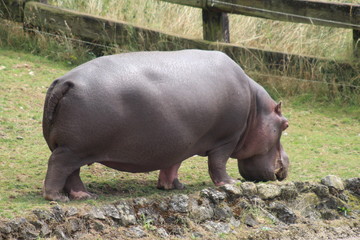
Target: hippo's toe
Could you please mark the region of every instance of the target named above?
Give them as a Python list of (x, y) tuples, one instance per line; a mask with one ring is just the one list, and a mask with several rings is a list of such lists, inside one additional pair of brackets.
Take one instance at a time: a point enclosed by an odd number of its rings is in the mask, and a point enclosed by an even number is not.
[(185, 185), (181, 183), (178, 179), (179, 178), (175, 178), (172, 182), (173, 183), (167, 184), (165, 184), (160, 181), (158, 183), (157, 188), (163, 190), (180, 190), (185, 188)]
[(185, 185), (181, 183), (178, 179), (179, 178), (175, 178), (173, 181), (173, 189), (175, 189), (180, 190), (185, 188)]
[(43, 197), (47, 200), (51, 201), (68, 202), (69, 200), (69, 198), (65, 195), (61, 193), (48, 193), (44, 192)]
[(73, 200), (84, 200), (93, 199), (97, 199), (97, 195), (96, 194), (92, 194), (88, 192), (81, 191), (75, 192), (77, 191), (71, 191), (69, 194), (70, 199)]

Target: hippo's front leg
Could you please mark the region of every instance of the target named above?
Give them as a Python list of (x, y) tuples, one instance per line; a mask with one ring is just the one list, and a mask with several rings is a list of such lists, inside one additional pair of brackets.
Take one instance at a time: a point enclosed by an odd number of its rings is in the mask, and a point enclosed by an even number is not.
[(213, 182), (216, 186), (221, 186), (225, 184), (232, 184), (236, 182), (236, 181), (227, 174), (226, 168), (226, 164), (234, 148), (235, 144), (234, 143), (231, 143), (227, 144), (212, 150), (208, 153), (208, 163), (209, 173), (211, 178)]
[(180, 168), (181, 162), (170, 167), (165, 169), (161, 169), (159, 175), (157, 187), (159, 189), (163, 189), (167, 190), (174, 189), (182, 189), (185, 187), (184, 186), (178, 179), (178, 169)]

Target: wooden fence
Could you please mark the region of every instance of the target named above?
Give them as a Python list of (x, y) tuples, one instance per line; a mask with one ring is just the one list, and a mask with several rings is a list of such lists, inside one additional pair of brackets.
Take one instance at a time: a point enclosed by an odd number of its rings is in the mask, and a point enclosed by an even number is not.
[[(172, 35), (133, 25), (125, 22), (112, 20), (57, 7), (42, 3), (24, 0), (0, 0), (0, 13), (3, 17), (24, 23), (24, 28), (28, 30), (51, 33), (78, 39), (93, 43), (120, 46), (128, 45), (141, 46), (141, 50), (174, 50), (192, 48), (214, 50), (219, 50), (225, 52), (248, 71), (254, 70), (268, 73), (285, 75), (300, 78), (330, 82), (345, 82), (352, 78), (351, 83), (360, 82), (360, 69), (353, 64), (342, 63), (324, 59), (252, 48), (246, 48), (222, 42), (208, 40), (229, 40), (228, 24), (225, 13), (239, 13), (239, 4), (249, 3), (252, 7), (251, 12), (241, 14), (270, 18), (274, 18), (273, 9), (279, 11), (275, 3), (297, 2), (304, 2), (310, 5), (309, 1), (287, 0), (225, 0), (221, 1), (209, 0), (163, 0), (168, 2), (179, 3), (195, 7), (203, 7), (204, 31), (205, 40), (187, 38), (182, 36)], [(348, 14), (348, 19), (342, 23), (354, 29), (354, 37), (359, 31), (359, 19), (360, 9), (359, 5), (348, 5), (343, 6), (353, 6)], [(271, 10), (271, 14), (266, 14), (259, 9)], [(326, 80), (321, 74), (325, 72)], [(328, 14), (329, 19), (333, 14)], [(337, 19), (331, 18), (338, 23)], [(265, 2), (272, 3), (266, 5)], [(305, 14), (310, 14), (310, 10)], [(343, 15), (347, 11), (343, 10)], [(261, 2), (264, 6), (259, 5)]]
[(360, 4), (351, 4), (328, 2), (323, 2), (300, 0), (161, 0), (161, 1), (201, 8), (203, 11), (203, 19), (204, 39), (212, 41), (222, 41), (229, 42), (229, 24), (225, 13), (237, 14), (289, 22), (302, 23), (332, 27), (345, 28), (349, 28), (353, 30), (353, 41), (354, 55), (360, 57)]

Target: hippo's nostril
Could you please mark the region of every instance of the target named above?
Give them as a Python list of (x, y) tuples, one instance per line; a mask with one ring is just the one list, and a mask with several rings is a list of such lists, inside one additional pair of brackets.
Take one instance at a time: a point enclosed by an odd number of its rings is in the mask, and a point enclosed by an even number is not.
[(283, 131), (287, 129), (289, 126), (288, 120), (287, 122), (286, 120), (283, 124), (282, 129)]

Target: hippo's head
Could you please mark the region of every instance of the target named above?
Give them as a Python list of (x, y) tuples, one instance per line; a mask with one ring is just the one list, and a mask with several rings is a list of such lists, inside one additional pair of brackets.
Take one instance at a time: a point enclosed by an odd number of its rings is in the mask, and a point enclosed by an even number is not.
[(280, 140), (282, 133), (288, 126), (288, 120), (282, 116), (281, 109), (281, 102), (277, 105), (266, 93), (256, 96), (256, 111), (250, 116), (248, 130), (240, 151), (236, 155), (238, 162), (239, 172), (246, 180), (255, 181), (284, 180), (287, 176), (289, 164), (289, 159), (282, 146)]

